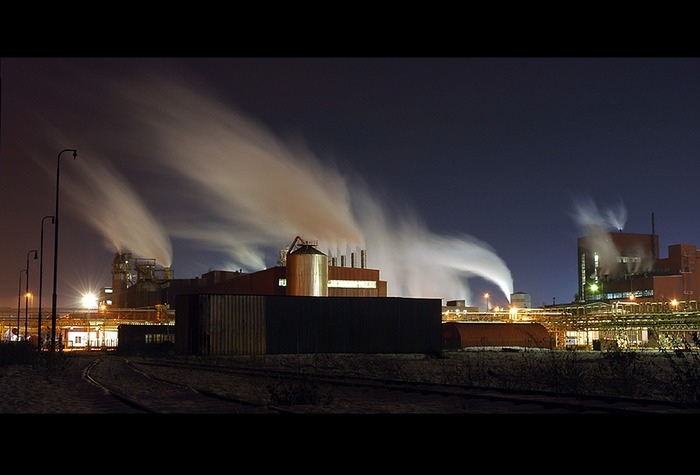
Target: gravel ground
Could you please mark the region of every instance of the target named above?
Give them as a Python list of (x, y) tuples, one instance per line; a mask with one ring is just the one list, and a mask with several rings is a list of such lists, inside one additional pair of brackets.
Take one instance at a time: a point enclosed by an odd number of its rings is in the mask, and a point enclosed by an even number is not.
[[(243, 363), (257, 366), (309, 371), (313, 370), (405, 380), (465, 385), (553, 391), (572, 394), (607, 395), (684, 402), (698, 402), (700, 391), (700, 364), (696, 353), (616, 353), (527, 350), (514, 351), (494, 350), (473, 350), (445, 353), (439, 357), (422, 355), (278, 355), (213, 358), (192, 358), (198, 361), (216, 361), (220, 364)], [(93, 392), (81, 377), (86, 361), (66, 353), (50, 367), (47, 363), (3, 364), (0, 368), (0, 414), (88, 414), (105, 412), (104, 399), (96, 387)]]

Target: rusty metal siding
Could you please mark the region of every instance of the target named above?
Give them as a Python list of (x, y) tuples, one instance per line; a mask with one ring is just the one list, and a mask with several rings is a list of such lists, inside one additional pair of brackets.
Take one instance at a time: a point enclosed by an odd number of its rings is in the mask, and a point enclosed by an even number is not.
[(379, 270), (373, 269), (332, 266), (328, 266), (328, 278), (332, 280), (370, 280), (379, 281)]
[(538, 323), (511, 323), (452, 322), (444, 322), (442, 328), (443, 348), (448, 349), (457, 349), (469, 347), (512, 346), (535, 348), (551, 348), (553, 344), (552, 336), (544, 326)]
[(348, 288), (328, 287), (328, 296), (333, 297), (366, 297), (364, 298), (386, 296), (381, 294), (375, 289), (370, 288), (366, 289), (362, 288)]

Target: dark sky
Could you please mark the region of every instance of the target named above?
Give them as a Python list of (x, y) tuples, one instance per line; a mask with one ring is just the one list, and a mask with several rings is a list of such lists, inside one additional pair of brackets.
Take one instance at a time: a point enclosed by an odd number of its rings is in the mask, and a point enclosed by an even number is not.
[[(275, 265), (280, 251), (298, 236), (319, 241), (319, 249), (332, 256), (367, 250), (367, 267), (379, 269), (390, 296), (465, 299), (469, 305), (484, 306), (483, 292), (491, 292), (491, 305), (507, 305), (510, 292), (528, 292), (534, 306), (572, 301), (577, 289), (576, 240), (594, 224), (616, 232), (651, 233), (653, 218), (664, 258), (671, 243), (700, 244), (696, 168), (700, 139), (700, 58), (523, 58), (158, 58), (47, 59), (3, 57), (1, 61), (0, 186), (2, 236), (0, 284), (0, 307), (17, 307), (20, 274), (29, 251), (40, 247), (42, 217), (54, 214), (58, 153), (67, 147), (79, 150), (76, 160), (67, 152), (60, 159), (58, 307), (78, 307), (81, 293), (111, 285), (111, 264), (117, 249), (173, 268), (175, 278), (195, 278), (211, 270), (260, 270)], [(43, 305), (51, 306), (54, 226), (47, 219), (44, 223)], [(30, 289), (38, 289), (39, 261), (30, 261)]]

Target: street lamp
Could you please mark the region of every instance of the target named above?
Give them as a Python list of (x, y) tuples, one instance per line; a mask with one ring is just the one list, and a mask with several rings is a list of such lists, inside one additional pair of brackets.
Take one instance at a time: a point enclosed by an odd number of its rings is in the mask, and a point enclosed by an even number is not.
[[(17, 319), (17, 338), (19, 338), (20, 317), (21, 313), (21, 282), (22, 272), (26, 273), (26, 269), (22, 269), (19, 274), (18, 295)], [(10, 335), (10, 340), (12, 340), (12, 335)]]
[(26, 277), (25, 300), (25, 325), (24, 340), (26, 340), (28, 332), (28, 313), (29, 289), (29, 255), (33, 253), (34, 255), (33, 259), (36, 260), (37, 258), (37, 250), (32, 250), (27, 253), (26, 270)]
[(44, 225), (44, 221), (49, 218), (51, 218), (51, 222), (54, 223), (54, 216), (46, 216), (42, 218), (41, 227), (40, 252), (40, 268), (39, 287), (38, 310), (38, 351), (42, 351), (42, 337), (41, 332), (42, 318), (42, 303), (43, 281), (43, 253)]
[(57, 301), (57, 271), (58, 249), (59, 216), (59, 189), (60, 167), (60, 157), (65, 152), (73, 152), (74, 161), (77, 156), (77, 149), (65, 149), (58, 153), (57, 160), (56, 185), (55, 213), (54, 215), (54, 254), (53, 277), (52, 311), (52, 322), (51, 345), (51, 352), (55, 352), (56, 320), (56, 313), (57, 309), (56, 305)]

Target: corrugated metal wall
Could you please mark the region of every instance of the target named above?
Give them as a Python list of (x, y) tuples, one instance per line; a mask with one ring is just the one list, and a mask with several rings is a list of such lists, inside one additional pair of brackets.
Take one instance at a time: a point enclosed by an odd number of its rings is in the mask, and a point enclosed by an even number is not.
[(176, 310), (176, 352), (183, 354), (206, 355), (229, 355), (266, 354), (266, 323), (265, 296), (241, 295), (209, 295), (194, 294), (178, 296)]
[(440, 353), (442, 349), (441, 337), (442, 311), (441, 299), (378, 298), (297, 296), (197, 295), (178, 295), (176, 310), (176, 350), (181, 354), (212, 355), (326, 353)]
[(441, 300), (431, 299), (381, 298), (334, 297), (318, 298), (300, 296), (296, 297), (275, 299), (269, 302), (268, 325), (268, 354), (299, 353), (419, 353), (440, 352)]

